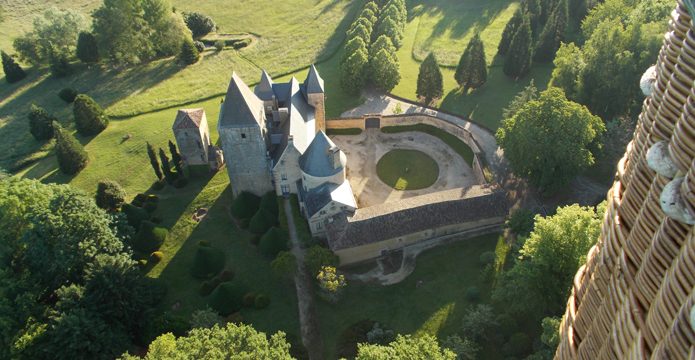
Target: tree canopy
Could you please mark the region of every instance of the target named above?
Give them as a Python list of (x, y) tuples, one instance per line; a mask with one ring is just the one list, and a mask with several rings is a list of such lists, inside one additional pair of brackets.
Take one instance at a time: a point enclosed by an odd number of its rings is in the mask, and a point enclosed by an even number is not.
[(408, 335), (404, 336), (398, 335), (395, 341), (386, 346), (366, 343), (358, 345), (358, 355), (355, 360), (379, 360), (383, 359), (398, 360), (422, 359), (435, 360), (456, 360), (456, 355), (451, 350), (445, 349), (441, 349), (436, 338), (429, 335), (425, 335), (415, 338)]
[(487, 80), (487, 67), (483, 42), (482, 41), (478, 33), (477, 32), (469, 42), (459, 61), (454, 77), (458, 84), (465, 91), (470, 88), (477, 88), (482, 86)]
[(514, 78), (519, 78), (523, 77), (529, 73), (531, 69), (532, 59), (532, 35), (530, 21), (527, 16), (525, 17), (512, 39), (510, 43), (508, 52), (503, 65), (503, 72), (508, 76)]
[(17, 38), (13, 42), (13, 46), (19, 55), (21, 61), (33, 64), (44, 64), (54, 60), (72, 56), (78, 39), (78, 34), (83, 30), (87, 28), (88, 24), (80, 11), (71, 9), (67, 9), (63, 12), (53, 5), (45, 10), (42, 15), (35, 15), (33, 22), (33, 30)]
[(431, 99), (440, 98), (443, 94), (443, 77), (436, 57), (432, 51), (420, 65), (417, 82), (416, 95), (425, 99), (426, 106), (433, 100)]

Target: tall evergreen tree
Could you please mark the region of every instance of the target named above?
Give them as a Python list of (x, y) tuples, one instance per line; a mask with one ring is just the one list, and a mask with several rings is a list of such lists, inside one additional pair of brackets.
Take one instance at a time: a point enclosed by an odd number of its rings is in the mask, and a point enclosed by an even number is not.
[(28, 117), (29, 121), (30, 132), (35, 139), (39, 141), (47, 140), (53, 138), (53, 122), (56, 120), (54, 116), (50, 115), (45, 109), (32, 104), (30, 112)]
[(525, 19), (514, 36), (510, 45), (509, 51), (504, 63), (503, 72), (508, 76), (515, 78), (521, 78), (528, 74), (531, 69), (532, 59), (532, 36), (528, 17), (525, 17)]
[(507, 23), (503, 32), (500, 42), (498, 46), (498, 53), (502, 55), (506, 55), (508, 51), (511, 42), (514, 35), (517, 31), (522, 22), (524, 17), (523, 10), (519, 8), (515, 12), (513, 16)]
[(349, 57), (359, 50), (366, 51), (368, 45), (364, 41), (361, 36), (356, 36), (347, 42), (344, 48), (343, 55), (340, 62), (341, 66), (346, 62)]
[(79, 35), (77, 42), (76, 51), (76, 55), (82, 62), (87, 64), (91, 64), (99, 62), (101, 58), (98, 51), (98, 45), (96, 39), (91, 32), (86, 31), (82, 31)]
[(147, 150), (151, 165), (158, 179), (160, 181), (164, 178), (160, 169), (160, 165), (154, 148), (148, 141), (147, 143)]
[(174, 144), (170, 139), (168, 143), (170, 151), (170, 152), (172, 156), (172, 160), (176, 169), (178, 177), (182, 177), (183, 175), (182, 169), (181, 166), (181, 157), (177, 150), (177, 148), (175, 144)]
[(568, 24), (568, 5), (567, 0), (561, 0), (553, 11), (545, 25), (534, 50), (534, 61), (541, 62), (548, 62), (552, 61), (555, 54), (564, 39), (565, 32)]
[(363, 40), (365, 44), (370, 44), (371, 38), (371, 31), (366, 27), (362, 24), (358, 23), (354, 23), (351, 27), (346, 33), (348, 42), (354, 38), (359, 36)]
[(443, 77), (436, 58), (433, 52), (431, 52), (420, 65), (417, 83), (416, 96), (425, 98), (425, 104), (428, 106), (432, 99), (441, 97), (443, 94)]
[(182, 61), (187, 65), (195, 64), (199, 60), (200, 56), (199, 52), (195, 46), (192, 39), (187, 37), (184, 41), (182, 45), (180, 56)]
[(341, 88), (350, 93), (354, 94), (358, 92), (360, 88), (364, 85), (369, 67), (368, 57), (366, 49), (359, 49), (354, 53), (340, 66), (340, 84)]
[(56, 139), (55, 151), (59, 168), (64, 174), (71, 175), (75, 174), (85, 167), (88, 161), (88, 156), (82, 145), (74, 138), (72, 134), (67, 133), (57, 122), (53, 122), (54, 135)]
[(539, 27), (542, 10), (540, 0), (521, 0), (521, 6), (524, 11), (524, 15), (529, 17), (529, 24), (533, 36), (536, 32), (538, 27)]
[(389, 37), (392, 41), (393, 45), (398, 49), (402, 48), (403, 43), (402, 41), (403, 37), (403, 33), (400, 25), (389, 16), (386, 16), (381, 22), (378, 28), (377, 32), (377, 36), (385, 35)]
[(487, 80), (487, 68), (485, 56), (484, 45), (477, 32), (469, 42), (466, 49), (461, 57), (454, 76), (456, 81), (464, 90), (464, 92), (470, 88), (477, 88), (482, 86)]
[(171, 184), (175, 179), (173, 174), (171, 171), (169, 163), (169, 159), (161, 148), (159, 148), (159, 155), (161, 162), (161, 168), (167, 183)]
[(378, 19), (375, 13), (370, 9), (365, 7), (360, 15), (360, 18), (363, 18), (369, 21), (372, 25), (372, 27), (376, 23)]
[(98, 134), (108, 126), (109, 119), (99, 105), (90, 97), (84, 94), (79, 94), (75, 99), (73, 106), (73, 112), (77, 130), (81, 135), (86, 136), (94, 135)]
[(20, 66), (8, 54), (3, 51), (0, 51), (0, 55), (2, 60), (2, 64), (6, 79), (8, 83), (14, 83), (25, 78), (26, 74)]
[(371, 62), (372, 79), (377, 86), (383, 90), (388, 91), (392, 90), (397, 85), (401, 79), (400, 68), (399, 63), (396, 57), (395, 53), (391, 54), (385, 49), (381, 49), (374, 57)]

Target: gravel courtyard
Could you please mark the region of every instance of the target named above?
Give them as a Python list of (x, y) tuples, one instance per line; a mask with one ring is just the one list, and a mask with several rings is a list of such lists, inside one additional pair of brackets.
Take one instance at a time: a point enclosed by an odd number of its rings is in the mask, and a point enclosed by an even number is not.
[[(331, 135), (331, 140), (347, 155), (347, 176), (360, 208), (396, 201), (415, 196), (451, 189), (476, 185), (476, 179), (471, 169), (461, 157), (442, 141), (431, 135), (419, 132), (406, 132), (394, 134), (381, 133), (378, 129), (369, 129), (364, 131), (359, 135)], [(425, 189), (404, 191), (398, 191), (383, 183), (378, 177), (376, 171), (376, 165), (378, 161), (384, 154), (393, 149), (406, 149), (422, 151), (436, 161), (439, 167), (439, 176), (433, 185)]]

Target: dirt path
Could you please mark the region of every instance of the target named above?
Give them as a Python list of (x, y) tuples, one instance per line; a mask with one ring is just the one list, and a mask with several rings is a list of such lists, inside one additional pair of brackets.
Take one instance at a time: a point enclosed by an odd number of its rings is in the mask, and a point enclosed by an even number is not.
[(303, 345), (306, 347), (310, 360), (321, 360), (325, 359), (324, 348), (324, 344), (313, 295), (313, 288), (310, 276), (304, 262), (305, 251), (300, 247), (296, 230), (292, 214), (292, 209), (288, 198), (284, 198), (283, 204), (288, 224), (290, 239), (292, 246), (290, 251), (296, 258), (298, 266), (298, 271), (294, 278), (298, 301), (298, 305), (301, 337)]

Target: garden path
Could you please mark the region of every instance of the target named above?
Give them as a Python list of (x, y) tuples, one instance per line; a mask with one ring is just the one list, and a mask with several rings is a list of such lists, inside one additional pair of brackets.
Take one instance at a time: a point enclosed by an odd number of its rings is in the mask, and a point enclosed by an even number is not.
[(285, 198), (283, 204), (287, 220), (291, 245), (290, 251), (296, 258), (298, 266), (298, 271), (294, 277), (294, 282), (297, 294), (300, 326), (300, 330), (302, 341), (308, 352), (310, 360), (323, 360), (325, 357), (323, 337), (321, 332), (315, 303), (313, 295), (313, 285), (304, 261), (305, 254), (305, 250), (301, 248), (293, 218), (291, 205), (289, 199)]

